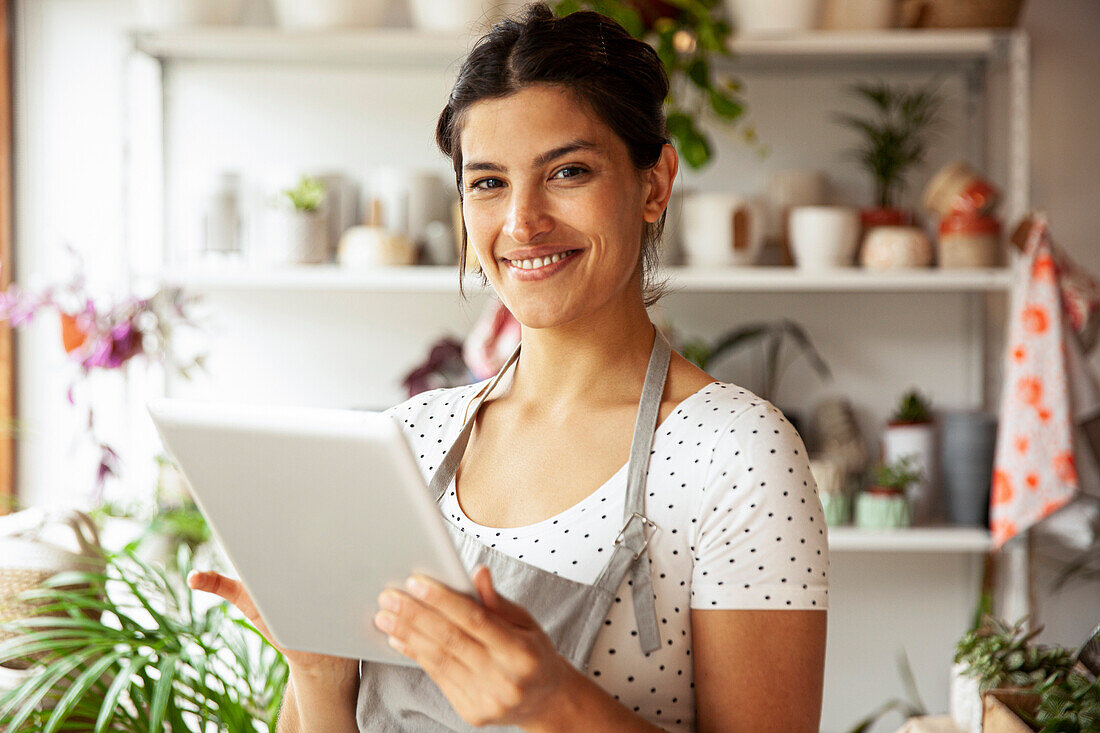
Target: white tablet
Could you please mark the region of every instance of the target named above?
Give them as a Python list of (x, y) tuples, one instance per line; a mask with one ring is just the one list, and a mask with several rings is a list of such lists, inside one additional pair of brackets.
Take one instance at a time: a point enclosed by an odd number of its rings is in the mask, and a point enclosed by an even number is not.
[(205, 403), (163, 398), (146, 404), (166, 448), (191, 486), (196, 501), (278, 643), (288, 648), (358, 659), (413, 664), (386, 644), (386, 636), (372, 624), (379, 594), (386, 586), (399, 585), (413, 572), (422, 573), (470, 595), (475, 593), (435, 502), (397, 423), (382, 413), (338, 409)]

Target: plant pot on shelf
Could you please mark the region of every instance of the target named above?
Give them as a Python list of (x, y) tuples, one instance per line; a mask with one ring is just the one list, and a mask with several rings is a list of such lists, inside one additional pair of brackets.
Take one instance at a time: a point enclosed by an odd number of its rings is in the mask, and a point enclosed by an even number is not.
[(963, 674), (968, 665), (963, 661), (953, 663), (950, 673), (949, 713), (956, 726), (967, 733), (980, 733), (982, 724), (982, 703), (979, 687), (979, 680), (975, 677)]
[(136, 7), (139, 27), (168, 29), (169, 28), (181, 27), (235, 25), (242, 21), (246, 5), (244, 0), (138, 0)]
[(951, 410), (938, 413), (937, 419), (940, 429), (940, 467), (943, 489), (950, 520), (955, 524), (970, 526), (987, 526), (991, 478), (997, 435), (997, 416), (982, 411), (966, 410)]
[(883, 454), (885, 462), (892, 463), (906, 456), (910, 458), (912, 465), (921, 471), (921, 478), (908, 486), (905, 493), (911, 503), (911, 523), (915, 525), (926, 525), (933, 521), (940, 503), (936, 490), (936, 436), (934, 423), (930, 421), (920, 422), (909, 422), (891, 421), (886, 427), (883, 436)]
[(890, 488), (873, 486), (859, 494), (856, 504), (855, 522), (858, 527), (877, 529), (906, 527), (911, 525), (909, 502), (904, 493)]
[(859, 257), (860, 264), (866, 269), (879, 270), (922, 268), (930, 266), (933, 260), (933, 247), (927, 236), (921, 228), (906, 226), (878, 226), (868, 232), (862, 244)]
[(273, 6), (279, 25), (286, 29), (328, 29), (358, 27), (376, 27), (383, 23), (388, 4), (386, 0), (288, 0), (273, 0)]
[(261, 267), (319, 263), (327, 261), (329, 250), (328, 218), (322, 210), (304, 210), (279, 208), (270, 211), (267, 221), (267, 235), (263, 240), (263, 249), (255, 248), (252, 254), (253, 264)]
[(1015, 26), (1024, 0), (901, 0), (901, 17), (903, 27), (912, 28), (1006, 28)]
[(852, 504), (850, 496), (846, 492), (844, 469), (837, 461), (822, 457), (814, 457), (809, 460), (812, 475), (817, 485), (818, 495), (822, 505), (826, 524), (830, 526), (839, 526), (846, 525), (851, 522)]
[(939, 237), (937, 243), (937, 259), (939, 267), (948, 269), (979, 267), (994, 267), (1000, 264), (1001, 225), (999, 220), (993, 217), (976, 214), (952, 214), (941, 219), (939, 226)]
[(743, 35), (778, 35), (804, 32), (820, 26), (821, 0), (727, 0), (736, 33)]
[(789, 217), (789, 227), (791, 251), (796, 266), (804, 270), (818, 270), (851, 266), (858, 242), (859, 232), (859, 215), (856, 209), (843, 206), (798, 206), (791, 209)]
[(823, 14), (822, 27), (831, 30), (881, 30), (895, 27), (897, 23), (897, 0), (826, 0)]
[(684, 196), (680, 222), (682, 237), (681, 242), (687, 265), (698, 267), (728, 267), (754, 265), (764, 245), (765, 209), (757, 200), (747, 198), (734, 193), (710, 192)]
[(499, 0), (409, 0), (409, 5), (414, 24), (423, 29), (463, 33), (480, 33), (486, 31), (504, 15), (504, 3)]

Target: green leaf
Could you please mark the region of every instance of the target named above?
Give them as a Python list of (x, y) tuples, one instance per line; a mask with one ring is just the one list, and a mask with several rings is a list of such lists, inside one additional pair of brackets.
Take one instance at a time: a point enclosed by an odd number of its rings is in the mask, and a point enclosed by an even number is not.
[(94, 683), (98, 681), (105, 671), (115, 664), (126, 651), (116, 651), (102, 657), (82, 672), (67, 689), (58, 702), (50, 718), (47, 723), (43, 733), (53, 733), (58, 730), (60, 725), (69, 715), (76, 704)]
[(118, 709), (118, 702), (122, 693), (129, 689), (132, 682), (134, 670), (148, 663), (150, 657), (144, 656), (136, 656), (126, 660), (108, 689), (102, 701), (96, 722), (95, 733), (103, 733), (111, 722)]
[(693, 83), (702, 89), (709, 89), (709, 68), (705, 58), (701, 56), (696, 56), (688, 65), (686, 71), (689, 78)]
[(173, 689), (178, 659), (175, 655), (165, 655), (157, 666), (159, 677), (155, 683), (149, 717), (149, 726), (151, 730), (159, 731), (162, 726), (169, 699)]
[(729, 120), (734, 120), (742, 116), (745, 110), (743, 105), (731, 98), (713, 89), (708, 91), (708, 99), (714, 112), (720, 116)]

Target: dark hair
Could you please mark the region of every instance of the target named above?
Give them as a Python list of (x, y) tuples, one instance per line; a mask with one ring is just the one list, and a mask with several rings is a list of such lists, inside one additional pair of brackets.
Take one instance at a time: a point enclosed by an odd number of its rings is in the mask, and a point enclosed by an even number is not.
[[(464, 60), (446, 106), (437, 120), (436, 140), (439, 147), (453, 162), (460, 199), (462, 195), (462, 157), (460, 139), (465, 109), (478, 101), (505, 97), (531, 85), (543, 83), (562, 85), (572, 91), (626, 144), (633, 165), (639, 170), (651, 169), (659, 161), (663, 145), (669, 142), (663, 107), (670, 86), (662, 63), (651, 46), (631, 36), (623, 27), (610, 18), (591, 11), (579, 11), (558, 19), (544, 2), (528, 4), (518, 15), (502, 20), (480, 39)], [(665, 220), (664, 213), (656, 223), (646, 224), (641, 249), (644, 301), (649, 307), (663, 295), (663, 284), (655, 282), (659, 243)], [(467, 245), (467, 233), (463, 222), (460, 274), (464, 273)]]

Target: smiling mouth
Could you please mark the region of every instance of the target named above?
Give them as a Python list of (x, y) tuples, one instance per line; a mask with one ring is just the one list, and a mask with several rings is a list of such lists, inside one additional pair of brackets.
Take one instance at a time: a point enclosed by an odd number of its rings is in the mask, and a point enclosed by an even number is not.
[(581, 250), (568, 250), (566, 251), (541, 257), (519, 260), (511, 260), (503, 258), (508, 265), (513, 268), (525, 270), (537, 270), (573, 256)]

